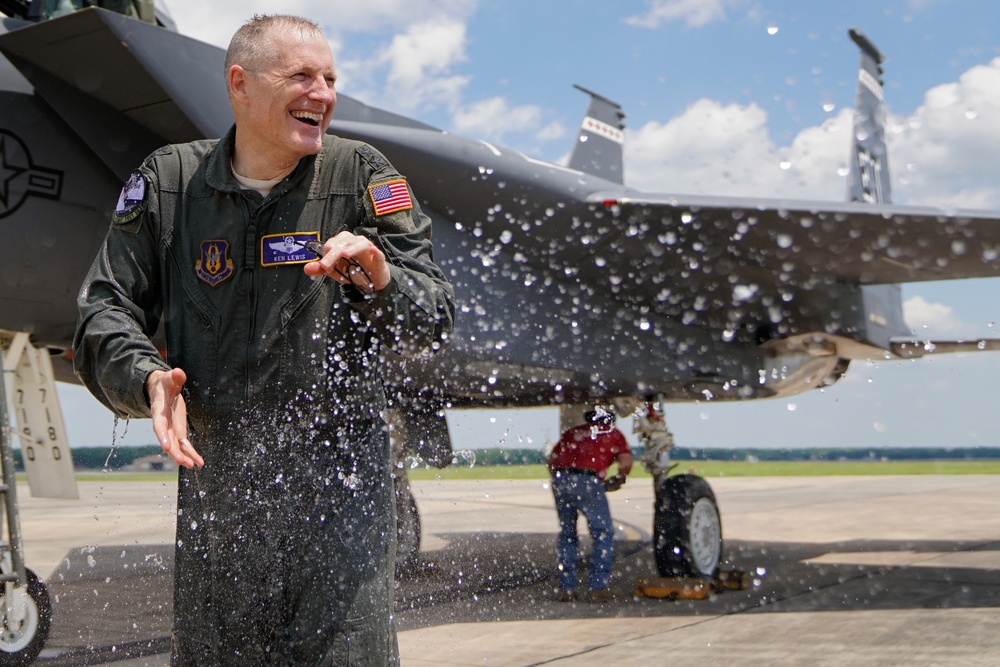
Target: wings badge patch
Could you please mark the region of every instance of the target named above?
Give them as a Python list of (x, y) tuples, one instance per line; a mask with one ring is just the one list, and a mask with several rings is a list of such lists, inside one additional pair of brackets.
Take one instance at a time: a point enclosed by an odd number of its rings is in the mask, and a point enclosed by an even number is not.
[(414, 208), (405, 180), (401, 179), (386, 182), (373, 185), (367, 189), (372, 202), (376, 216), (384, 215)]

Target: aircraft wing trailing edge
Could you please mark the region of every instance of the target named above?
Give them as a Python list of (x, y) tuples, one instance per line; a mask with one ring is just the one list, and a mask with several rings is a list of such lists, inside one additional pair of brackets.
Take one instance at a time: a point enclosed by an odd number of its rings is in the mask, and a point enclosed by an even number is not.
[(703, 256), (705, 244), (725, 246), (718, 259), (748, 268), (756, 264), (769, 273), (776, 266), (794, 282), (809, 282), (819, 279), (869, 284), (900, 283), (992, 277), (1000, 275), (1000, 212), (980, 210), (955, 210), (882, 204), (822, 203), (792, 200), (635, 194), (612, 191), (590, 194), (588, 202), (619, 209), (625, 224), (611, 243), (627, 242), (629, 226), (658, 224), (675, 229), (677, 253)]

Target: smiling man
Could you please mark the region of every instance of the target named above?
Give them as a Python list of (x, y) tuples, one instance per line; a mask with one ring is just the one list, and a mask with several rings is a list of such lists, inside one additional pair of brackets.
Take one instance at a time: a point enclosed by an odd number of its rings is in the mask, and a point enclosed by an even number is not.
[[(173, 665), (385, 665), (399, 662), (391, 617), (396, 526), (385, 394), (379, 360), (381, 345), (408, 356), (427, 354), (443, 347), (454, 320), (454, 290), (433, 261), (429, 220), (420, 210), (405, 179), (371, 146), (325, 134), (336, 103), (334, 62), (328, 44), (315, 23), (291, 16), (256, 16), (236, 33), (225, 58), (228, 88), (236, 124), (223, 139), (161, 147), (127, 180), (113, 215), (111, 228), (79, 294), (80, 317), (74, 348), (77, 372), (91, 391), (120, 417), (150, 417), (164, 451), (180, 464), (174, 594)], [(166, 342), (166, 361), (150, 340), (162, 319)]]

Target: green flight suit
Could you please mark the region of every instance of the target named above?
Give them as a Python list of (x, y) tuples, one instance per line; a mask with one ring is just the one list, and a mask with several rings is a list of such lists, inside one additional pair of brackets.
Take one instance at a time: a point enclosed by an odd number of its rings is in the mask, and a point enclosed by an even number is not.
[[(364, 143), (327, 136), (320, 154), (307, 157), (264, 198), (239, 186), (230, 171), (235, 131), (220, 140), (165, 147), (149, 157), (122, 190), (111, 228), (79, 294), (80, 319), (74, 343), (75, 369), (92, 393), (120, 417), (149, 417), (144, 381), (151, 370), (181, 367), (188, 375), (185, 392), (191, 441), (205, 460), (204, 469), (179, 472), (174, 599), (174, 664), (385, 665), (399, 661), (391, 620), (395, 540), (395, 508), (379, 349), (383, 345), (406, 357), (429, 354), (444, 345), (456, 314), (452, 287), (433, 261), (429, 219), (421, 213), (406, 183), (382, 155)], [(384, 291), (366, 298), (360, 290), (304, 275), (301, 264), (315, 258), (300, 245), (309, 237), (324, 241), (345, 229), (370, 237), (387, 256), (392, 278)], [(150, 341), (162, 320), (167, 361)]]

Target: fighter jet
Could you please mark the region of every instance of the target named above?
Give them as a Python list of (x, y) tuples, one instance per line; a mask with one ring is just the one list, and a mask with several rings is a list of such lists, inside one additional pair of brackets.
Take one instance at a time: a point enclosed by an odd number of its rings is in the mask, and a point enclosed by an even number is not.
[[(612, 405), (623, 415), (639, 409), (657, 491), (654, 547), (660, 573), (711, 576), (719, 570), (722, 534), (719, 514), (709, 485), (690, 475), (671, 475), (661, 404), (677, 401), (732, 401), (784, 396), (831, 385), (845, 374), (853, 360), (909, 358), (944, 352), (1000, 349), (997, 340), (922, 340), (913, 337), (903, 320), (900, 283), (1000, 276), (1000, 213), (893, 206), (884, 132), (882, 54), (862, 33), (850, 32), (861, 53), (848, 194), (844, 204), (642, 192), (623, 186), (624, 113), (617, 103), (583, 88), (590, 101), (566, 167), (490, 143), (458, 136), (340, 95), (330, 133), (373, 143), (407, 176), (433, 224), (436, 258), (455, 285), (461, 311), (447, 350), (429, 360), (386, 359), (394, 397), (393, 428), (399, 459), (412, 451), (435, 465), (447, 465), (452, 450), (443, 411), (468, 407), (559, 406), (566, 424), (597, 403)], [(0, 0), (0, 104), (0, 233), (5, 254), (0, 276), (0, 328), (10, 403), (33, 494), (75, 494), (70, 455), (52, 381), (75, 381), (67, 358), (76, 320), (75, 295), (109, 225), (109, 218), (127, 175), (150, 153), (163, 144), (222, 136), (233, 122), (225, 91), (222, 50), (177, 33), (170, 15), (149, 3)], [(20, 616), (7, 610), (0, 644), (13, 637), (25, 651), (38, 649), (45, 604), (37, 577), (26, 575), (14, 537), (2, 561), (2, 576), (22, 589)], [(398, 481), (402, 560), (412, 559), (419, 546), (419, 518), (401, 466)], [(8, 521), (16, 523), (15, 505), (8, 504)], [(81, 5), (114, 4), (116, 11)]]

